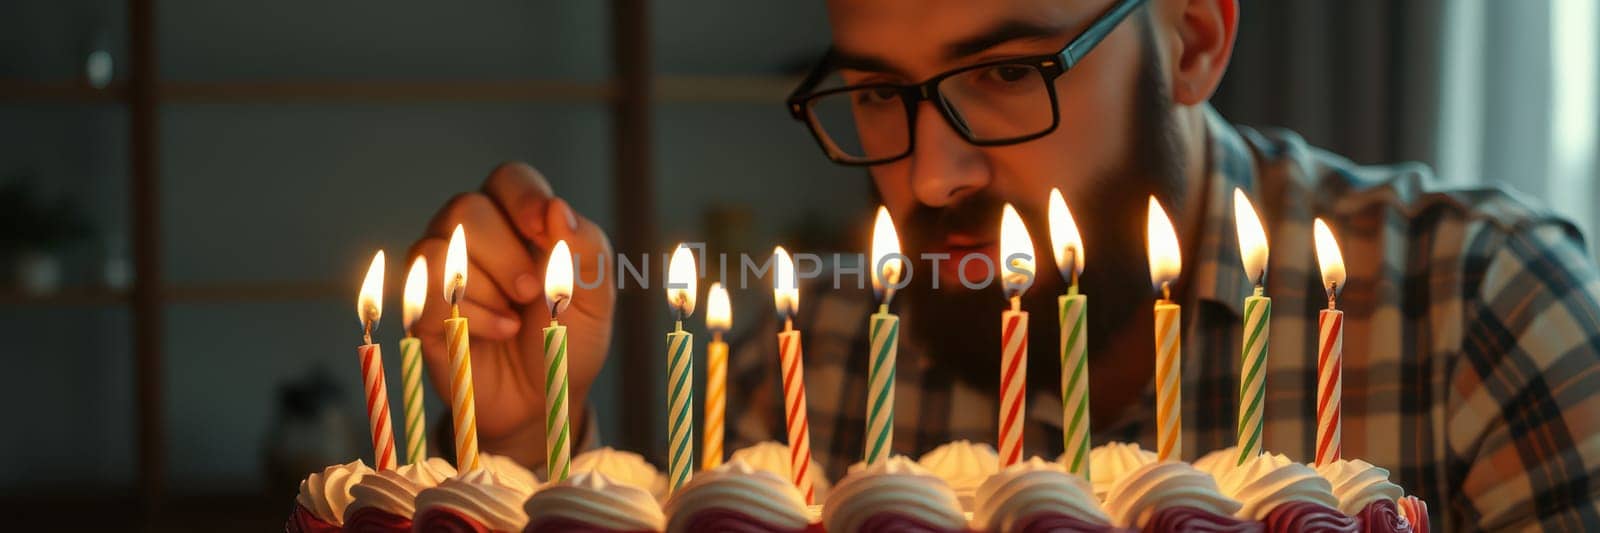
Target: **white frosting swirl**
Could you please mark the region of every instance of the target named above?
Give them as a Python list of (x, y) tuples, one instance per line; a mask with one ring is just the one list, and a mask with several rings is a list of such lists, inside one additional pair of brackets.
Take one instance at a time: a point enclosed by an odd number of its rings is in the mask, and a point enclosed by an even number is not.
[(305, 509), (318, 519), (329, 524), (342, 526), (345, 508), (354, 500), (349, 489), (374, 472), (359, 459), (349, 463), (329, 466), (319, 473), (313, 473), (301, 482), (296, 499), (297, 504)]
[[(733, 452), (729, 460), (742, 460), (755, 469), (772, 472), (784, 479), (793, 479), (788, 445), (774, 441), (765, 441)], [(831, 488), (831, 483), (827, 480), (819, 463), (813, 458), (810, 464), (810, 471), (815, 473), (813, 486), (815, 501), (825, 501)]]
[(603, 474), (615, 485), (631, 486), (646, 491), (658, 500), (665, 498), (667, 491), (667, 478), (653, 465), (638, 454), (632, 452), (617, 450), (610, 447), (603, 447), (580, 454), (571, 461), (571, 474), (583, 472), (598, 472)]
[(741, 460), (733, 460), (711, 470), (696, 473), (691, 481), (677, 491), (666, 504), (667, 533), (686, 532), (690, 519), (701, 511), (716, 509), (736, 511), (780, 529), (797, 529), (807, 527), (810, 522), (804, 497), (791, 481), (770, 472), (756, 469)]
[(435, 507), (441, 507), (455, 511), (478, 522), (488, 529), (495, 531), (519, 531), (526, 525), (527, 519), (522, 504), (535, 489), (515, 477), (514, 471), (509, 475), (496, 468), (481, 468), (441, 482), (438, 486), (421, 491), (417, 496), (415, 506), (418, 514)]
[(407, 464), (393, 470), (387, 470), (366, 475), (361, 481), (350, 489), (353, 501), (344, 512), (347, 518), (358, 509), (372, 507), (391, 514), (410, 519), (414, 514), (416, 496), (421, 491), (435, 486), (447, 479), (454, 477), (458, 472), (443, 458), (433, 457), (419, 463)]
[(524, 505), (524, 510), (532, 522), (548, 518), (564, 518), (601, 529), (623, 531), (662, 531), (665, 522), (663, 513), (654, 496), (645, 490), (631, 484), (615, 482), (602, 472), (586, 471), (573, 474), (566, 481), (549, 485), (533, 494)]
[[(1144, 450), (1136, 443), (1111, 442), (1092, 449), (1089, 454), (1090, 466), (1089, 476), (1092, 484), (1094, 494), (1099, 500), (1104, 501), (1113, 484), (1119, 480), (1127, 473), (1140, 467), (1157, 461), (1157, 454)], [(1065, 456), (1057, 460), (1064, 464)]]
[(1382, 500), (1399, 501), (1404, 495), (1403, 489), (1389, 480), (1389, 471), (1358, 459), (1336, 461), (1317, 468), (1317, 473), (1330, 482), (1333, 492), (1339, 501), (1338, 507), (1341, 512), (1353, 516), (1359, 514), (1366, 506), (1375, 501)]
[(507, 478), (520, 485), (536, 490), (542, 483), (533, 472), (526, 468), (516, 461), (508, 456), (485, 453), (480, 453), (480, 467), (486, 469), (495, 471), (498, 475)]
[(1116, 526), (1126, 528), (1142, 528), (1157, 511), (1170, 507), (1190, 507), (1221, 516), (1230, 516), (1238, 511), (1242, 504), (1222, 494), (1213, 478), (1208, 474), (1186, 463), (1174, 461), (1146, 464), (1128, 473), (1111, 488), (1106, 501), (1107, 512)]
[(956, 440), (940, 446), (926, 453), (918, 460), (918, 464), (945, 481), (956, 494), (963, 510), (973, 510), (976, 490), (982, 483), (998, 471), (998, 454), (989, 444), (976, 444), (966, 440)]
[(1080, 477), (1067, 473), (1062, 465), (1035, 457), (1023, 462), (1005, 468), (985, 481), (976, 491), (976, 509), (973, 515), (973, 526), (980, 530), (1004, 533), (1018, 530), (1019, 522), (1042, 512), (1058, 513), (1098, 525), (1110, 525), (1110, 520), (1093, 497), (1090, 485)]
[(830, 533), (855, 533), (870, 518), (880, 513), (898, 513), (937, 529), (954, 530), (965, 528), (967, 523), (955, 494), (944, 481), (904, 456), (895, 456), (846, 476), (834, 489), (823, 509), (823, 523)]
[(1223, 476), (1237, 467), (1239, 450), (1236, 445), (1212, 451), (1193, 463), (1194, 467), (1211, 475), (1215, 479), (1220, 481)]
[(1332, 492), (1331, 484), (1310, 467), (1293, 461), (1281, 454), (1266, 453), (1249, 460), (1224, 476), (1220, 483), (1223, 492), (1244, 505), (1234, 514), (1239, 518), (1250, 520), (1262, 520), (1279, 505), (1291, 502), (1307, 502), (1319, 504), (1331, 508), (1338, 508), (1339, 500)]

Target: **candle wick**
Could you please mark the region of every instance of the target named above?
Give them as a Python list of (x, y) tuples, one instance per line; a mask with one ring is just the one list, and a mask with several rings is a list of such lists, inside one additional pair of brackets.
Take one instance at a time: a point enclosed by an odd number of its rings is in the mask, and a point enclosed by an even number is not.
[(1328, 310), (1336, 310), (1336, 296), (1338, 292), (1338, 282), (1331, 282), (1327, 291), (1328, 299)]
[(371, 336), (372, 324), (370, 320), (363, 320), (363, 338), (364, 344), (368, 345), (372, 344)]
[(1162, 299), (1170, 301), (1171, 300), (1170, 289), (1170, 281), (1163, 281), (1161, 285)]
[(1010, 297), (1010, 305), (1012, 311), (1020, 311), (1020, 292)]
[(452, 301), (451, 312), (451, 319), (456, 319), (460, 318), (459, 309), (459, 305)]
[(785, 319), (785, 324), (784, 329), (787, 333), (787, 331), (793, 331), (792, 318), (786, 315), (784, 319)]
[(682, 333), (683, 331), (681, 316), (679, 319), (675, 321), (675, 332)]
[(712, 331), (713, 343), (721, 343), (723, 335), (721, 329), (717, 329)]

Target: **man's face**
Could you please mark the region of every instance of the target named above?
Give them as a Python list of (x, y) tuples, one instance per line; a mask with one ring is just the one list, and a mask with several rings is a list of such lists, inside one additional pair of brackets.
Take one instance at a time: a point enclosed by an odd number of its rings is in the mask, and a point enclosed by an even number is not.
[[(1113, 207), (1101, 203), (1104, 192), (1136, 177), (1120, 175), (1132, 155), (1142, 47), (1137, 21), (1128, 20), (1119, 27), (1077, 65), (1055, 81), (1060, 121), (1056, 130), (1041, 138), (1009, 146), (975, 147), (963, 139), (928, 101), (919, 104), (914, 130), (914, 151), (904, 159), (870, 168), (883, 202), (899, 223), (909, 253), (949, 253), (954, 260), (940, 262), (941, 286), (958, 287), (956, 260), (972, 252), (996, 257), (1001, 202), (1014, 203), (1028, 221), (1039, 255), (1048, 256), (1049, 238), (1043, 222), (1049, 188), (1060, 188), (1083, 226), (1091, 211)], [(985, 61), (1054, 53), (1108, 9), (1114, 0), (831, 0), (830, 13), (835, 49), (852, 67), (840, 72), (848, 83), (918, 83), (945, 71)], [(975, 282), (989, 275), (988, 267), (976, 261), (968, 263), (967, 279)], [(1039, 106), (1041, 115), (1051, 112), (1047, 106)], [(1092, 240), (1086, 248), (1094, 256)]]

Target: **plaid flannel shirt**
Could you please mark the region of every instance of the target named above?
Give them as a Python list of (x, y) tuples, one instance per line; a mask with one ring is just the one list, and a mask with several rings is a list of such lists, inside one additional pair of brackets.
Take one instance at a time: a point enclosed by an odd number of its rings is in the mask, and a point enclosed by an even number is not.
[[(1327, 304), (1312, 244), (1312, 217), (1328, 219), (1341, 241), (1350, 277), (1338, 303), (1345, 312), (1343, 398), (1343, 455), (1388, 468), (1394, 481), (1428, 502), (1434, 525), (1449, 529), (1600, 529), (1596, 498), (1600, 466), (1600, 280), (1574, 227), (1499, 190), (1430, 191), (1430, 171), (1422, 165), (1362, 166), (1309, 146), (1292, 132), (1234, 127), (1209, 110), (1210, 157), (1198, 258), (1186, 258), (1187, 295), (1183, 310), (1182, 436), (1185, 461), (1236, 443), (1242, 304), (1250, 289), (1239, 264), (1230, 200), (1235, 185), (1251, 193), (1268, 229), (1271, 249), (1267, 294), (1274, 298), (1263, 439), (1267, 449), (1306, 462), (1314, 456), (1317, 312)], [(795, 324), (803, 329), (813, 453), (833, 480), (863, 456), (866, 406), (867, 316), (874, 310), (870, 291), (810, 291)], [(939, 367), (935, 348), (907, 335), (902, 337), (898, 354), (894, 452), (914, 456), (955, 438), (994, 443), (997, 434), (996, 397), (978, 392)], [(773, 317), (737, 346), (730, 371), (729, 450), (763, 440), (785, 440)], [(1026, 453), (1054, 457), (1062, 451), (1059, 390), (1029, 390)], [(1133, 441), (1154, 449), (1154, 385), (1111, 426), (1094, 428), (1093, 442)]]

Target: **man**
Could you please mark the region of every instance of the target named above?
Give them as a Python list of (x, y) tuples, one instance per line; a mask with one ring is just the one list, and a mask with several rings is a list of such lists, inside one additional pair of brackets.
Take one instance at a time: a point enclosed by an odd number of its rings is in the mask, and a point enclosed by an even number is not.
[[(1173, 296), (1184, 306), (1183, 459), (1235, 444), (1237, 422), (1241, 306), (1250, 289), (1240, 268), (1230, 198), (1236, 186), (1253, 198), (1269, 231), (1271, 259), (1266, 291), (1275, 298), (1263, 436), (1267, 449), (1310, 462), (1315, 431), (1315, 313), (1327, 303), (1310, 244), (1312, 217), (1326, 218), (1341, 238), (1350, 275), (1339, 301), (1346, 313), (1343, 454), (1389, 468), (1395, 481), (1429, 502), (1434, 521), (1448, 529), (1600, 529), (1596, 500), (1600, 454), (1600, 317), (1595, 270), (1573, 227), (1496, 191), (1430, 193), (1428, 170), (1419, 166), (1363, 167), (1308, 146), (1292, 133), (1230, 126), (1206, 104), (1228, 65), (1238, 17), (1236, 0), (1015, 0), (1011, 1), (835, 0), (829, 3), (834, 49), (790, 103), (833, 161), (869, 167), (877, 196), (897, 220), (909, 256), (950, 254), (943, 262), (914, 261), (915, 277), (896, 305), (906, 327), (899, 359), (894, 451), (914, 455), (955, 438), (995, 441), (999, 311), (1005, 305), (996, 288), (970, 292), (958, 283), (989, 275), (978, 260), (959, 273), (957, 259), (972, 253), (994, 256), (1000, 205), (1012, 202), (1029, 224), (1038, 250), (1048, 250), (1044, 200), (1050, 187), (1061, 188), (1085, 234), (1094, 443), (1126, 439), (1154, 448), (1152, 298), (1143, 238), (1146, 197), (1154, 194), (1172, 213), (1183, 249), (1183, 271)], [(609, 252), (604, 232), (577, 214), (529, 167), (514, 163), (495, 170), (481, 191), (452, 199), (414, 250), (439, 265), (450, 227), (463, 222), (473, 236), (473, 280), (463, 312), (472, 316), (480, 430), (484, 448), (537, 464), (542, 448), (538, 326), (549, 318), (540, 298), (540, 251), (565, 238), (579, 255)], [(796, 323), (805, 329), (813, 448), (834, 479), (862, 455), (866, 396), (865, 318), (873, 306), (869, 292), (809, 290)], [(1041, 253), (1038, 279), (1023, 304), (1033, 312), (1026, 439), (1026, 453), (1053, 456), (1062, 447), (1053, 297), (1063, 291), (1048, 253)], [(772, 319), (733, 356), (730, 445), (783, 437)], [(610, 339), (593, 335), (572, 337), (572, 396), (577, 417)], [(607, 283), (577, 296), (563, 319), (580, 331), (610, 331), (614, 289)], [(445, 389), (444, 350), (430, 347), (435, 386)]]

